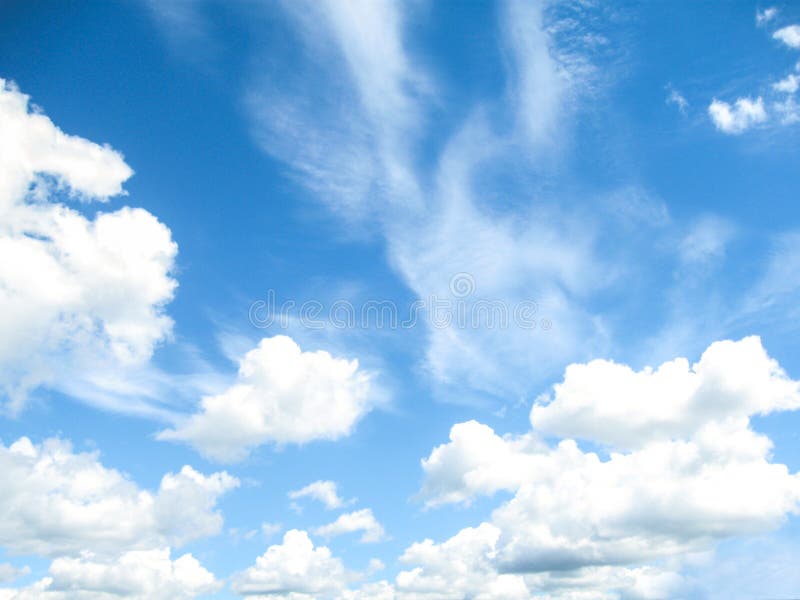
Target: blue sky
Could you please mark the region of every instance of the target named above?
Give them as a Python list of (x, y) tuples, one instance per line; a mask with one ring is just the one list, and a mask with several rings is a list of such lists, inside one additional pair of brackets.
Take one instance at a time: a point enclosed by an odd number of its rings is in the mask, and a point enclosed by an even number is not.
[(795, 351), (800, 287), (800, 214), (797, 210), (800, 106), (800, 11), (793, 3), (627, 2), (221, 2), (214, 0), (132, 0), (125, 2), (6, 2), (0, 13), (0, 600), (145, 598), (428, 599), (555, 598), (789, 598), (798, 593), (800, 482), (800, 359)]

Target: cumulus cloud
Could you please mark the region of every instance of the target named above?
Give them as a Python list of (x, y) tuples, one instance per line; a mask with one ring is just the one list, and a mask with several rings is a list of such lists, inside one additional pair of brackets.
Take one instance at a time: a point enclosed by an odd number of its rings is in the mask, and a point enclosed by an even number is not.
[(7, 447), (0, 444), (0, 530), (0, 544), (10, 552), (20, 554), (36, 554), (53, 557), (78, 555), (85, 550), (101, 555), (114, 555), (126, 550), (181, 545), (195, 539), (217, 534), (222, 527), (222, 515), (214, 508), (219, 496), (238, 485), (238, 480), (224, 472), (204, 475), (187, 466), (177, 473), (165, 474), (156, 492), (142, 489), (121, 473), (100, 463), (97, 453), (76, 453), (68, 442), (56, 438), (34, 445), (28, 438), (21, 438)]
[(794, 94), (800, 87), (800, 77), (792, 72), (783, 79), (773, 84), (773, 88), (777, 91), (789, 94)]
[(448, 600), (454, 598), (474, 598), (484, 600), (521, 600), (534, 599), (571, 600), (585, 598), (594, 600), (645, 599), (680, 597), (688, 587), (683, 577), (671, 571), (652, 567), (588, 567), (572, 571), (518, 574), (498, 572), (496, 559), (501, 538), (501, 530), (488, 522), (478, 526), (465, 528), (449, 539), (438, 544), (429, 539), (410, 545), (399, 560), (410, 567), (397, 575), (393, 588), (397, 600)]
[(218, 591), (222, 584), (190, 554), (185, 554), (173, 560), (169, 548), (149, 550), (130, 551), (113, 560), (99, 559), (89, 555), (73, 558), (58, 558), (51, 563), (48, 576), (27, 587), (18, 589), (0, 589), (0, 600), (103, 600), (113, 598), (128, 598), (132, 600), (183, 600)]
[(0, 391), (6, 399), (5, 410), (16, 411), (22, 407), (30, 390), (42, 384), (69, 391), (85, 386), (103, 388), (105, 374), (145, 363), (158, 343), (170, 335), (172, 322), (164, 313), (164, 305), (171, 300), (177, 283), (170, 277), (177, 249), (169, 230), (146, 210), (129, 208), (97, 214), (92, 220), (65, 205), (60, 199), (105, 201), (122, 192), (122, 185), (133, 173), (117, 151), (62, 132), (43, 113), (31, 109), (28, 97), (7, 81), (0, 79), (0, 220), (0, 254), (15, 259), (3, 261), (0, 270)]
[(708, 113), (717, 129), (727, 134), (739, 134), (754, 126), (767, 121), (767, 115), (762, 98), (758, 97), (754, 100), (750, 98), (738, 98), (733, 105), (714, 98), (708, 108)]
[[(709, 550), (719, 541), (730, 537), (753, 535), (776, 529), (800, 508), (800, 475), (791, 473), (785, 465), (771, 462), (771, 440), (750, 428), (749, 417), (800, 408), (800, 389), (766, 353), (757, 337), (713, 343), (693, 366), (684, 358), (639, 371), (606, 360), (570, 365), (550, 398), (542, 398), (531, 410), (532, 431), (522, 435), (500, 437), (486, 426), (473, 422), (454, 425), (448, 443), (435, 449), (423, 463), (426, 479), (420, 494), (430, 503), (465, 502), (473, 496), (507, 490), (514, 496), (499, 506), (482, 526), (483, 554), (494, 572), (523, 574), (529, 590), (546, 589), (554, 573), (565, 573), (560, 582), (598, 576), (602, 570), (620, 566), (626, 570), (604, 571), (606, 577), (629, 579), (656, 561)], [(581, 449), (573, 437), (616, 448), (606, 456)], [(675, 572), (656, 572), (656, 581), (671, 585), (687, 585)], [(565, 438), (551, 447), (538, 438), (543, 434)], [(434, 554), (445, 546), (427, 542)], [(602, 589), (617, 589), (608, 582)]]
[(547, 447), (532, 435), (499, 437), (489, 426), (473, 421), (453, 425), (450, 434), (450, 441), (434, 449), (428, 458), (421, 461), (426, 477), (418, 497), (425, 499), (429, 506), (451, 503), (468, 503), (475, 494), (490, 495), (499, 490), (515, 491), (535, 467), (535, 455)]
[(237, 382), (220, 394), (203, 398), (199, 411), (175, 429), (160, 432), (159, 439), (184, 441), (214, 460), (233, 461), (243, 459), (253, 447), (267, 442), (300, 444), (316, 440), (335, 440), (350, 434), (357, 422), (372, 408), (370, 375), (359, 369), (358, 361), (336, 358), (324, 351), (304, 351), (288, 336), (277, 336), (263, 339), (256, 348), (248, 352), (240, 362)]
[(406, 568), (400, 571), (393, 581), (382, 580), (358, 585), (373, 569), (374, 559), (367, 573), (348, 572), (340, 559), (333, 556), (327, 547), (315, 547), (305, 531), (287, 531), (282, 544), (272, 546), (248, 569), (232, 576), (232, 590), (245, 597), (266, 597), (287, 600), (449, 600), (456, 598), (473, 598), (477, 600), (531, 600), (535, 599), (570, 600), (589, 597), (593, 600), (644, 599), (662, 599), (679, 596), (687, 587), (685, 579), (672, 571), (651, 567), (591, 567), (572, 572), (527, 574), (498, 573), (495, 562), (501, 531), (488, 522), (473, 528), (467, 528), (439, 545), (428, 539), (411, 545), (402, 554), (400, 561)]
[(555, 385), (551, 402), (534, 404), (531, 413), (531, 421), (535, 430), (564, 437), (588, 439), (623, 448), (635, 448), (653, 440), (683, 438), (693, 435), (711, 421), (746, 418), (751, 415), (762, 415), (777, 411), (794, 410), (800, 406), (800, 392), (797, 382), (790, 380), (775, 360), (768, 356), (758, 337), (749, 337), (737, 342), (729, 341), (714, 342), (703, 354), (698, 362), (690, 366), (687, 359), (679, 358), (663, 364), (656, 369), (647, 368), (637, 372), (626, 366), (603, 360), (567, 366), (563, 382)]
[(307, 485), (300, 489), (288, 492), (288, 497), (293, 500), (304, 498), (310, 498), (321, 502), (327, 510), (337, 509), (350, 503), (353, 501), (345, 501), (338, 495), (336, 482), (325, 480), (318, 480)]
[(294, 600), (312, 600), (319, 597), (330, 597), (346, 587), (348, 580), (344, 566), (341, 560), (333, 556), (327, 546), (315, 547), (306, 531), (290, 530), (285, 533), (282, 543), (270, 546), (264, 554), (257, 558), (255, 565), (233, 576), (231, 586), (234, 591), (245, 596), (262, 596), (279, 599)]
[(791, 48), (800, 48), (800, 25), (790, 25), (777, 30), (773, 34), (773, 38), (782, 42)]
[(382, 541), (385, 537), (385, 532), (383, 527), (377, 520), (370, 509), (363, 509), (340, 515), (334, 522), (319, 527), (314, 530), (315, 534), (328, 538), (350, 533), (359, 532), (364, 532), (359, 540), (363, 543), (372, 543)]
[(457, 597), (525, 599), (531, 596), (522, 576), (512, 574), (498, 574), (492, 563), (500, 531), (487, 522), (475, 528), (467, 528), (439, 545), (428, 539), (412, 545), (401, 556), (401, 562), (416, 565), (413, 569), (400, 572), (397, 577), (397, 587), (405, 593), (430, 600)]

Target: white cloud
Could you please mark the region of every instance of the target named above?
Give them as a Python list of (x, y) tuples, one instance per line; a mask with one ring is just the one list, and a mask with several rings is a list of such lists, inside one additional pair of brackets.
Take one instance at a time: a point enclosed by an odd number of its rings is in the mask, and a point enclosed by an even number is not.
[(773, 38), (782, 42), (792, 48), (800, 48), (800, 25), (791, 25), (781, 28), (773, 33)]
[(9, 563), (0, 563), (0, 583), (9, 583), (20, 577), (30, 574), (30, 568), (26, 566), (24, 567), (17, 567)]
[(175, 429), (160, 432), (159, 439), (185, 441), (210, 458), (222, 461), (241, 460), (254, 447), (267, 442), (300, 444), (316, 440), (335, 440), (350, 434), (356, 424), (372, 407), (370, 395), (370, 375), (359, 369), (357, 360), (335, 358), (325, 351), (304, 351), (288, 336), (277, 336), (263, 339), (256, 348), (248, 352), (240, 362), (237, 382), (219, 395), (203, 397), (201, 410)]
[(756, 24), (760, 26), (764, 25), (771, 21), (776, 17), (778, 13), (778, 9), (775, 7), (769, 7), (762, 10), (756, 10)]
[(728, 245), (735, 235), (736, 227), (728, 221), (714, 216), (706, 216), (693, 223), (687, 233), (680, 241), (678, 249), (682, 262), (689, 264), (705, 264), (724, 257)]
[(112, 555), (127, 550), (177, 545), (218, 533), (222, 525), (222, 516), (214, 510), (218, 497), (238, 485), (238, 480), (223, 472), (206, 476), (187, 466), (177, 473), (165, 474), (156, 493), (143, 490), (122, 474), (101, 464), (96, 453), (75, 453), (68, 442), (52, 438), (36, 446), (25, 437), (7, 447), (0, 445), (0, 530), (0, 544), (10, 552), (20, 554), (33, 553), (46, 556), (77, 555), (84, 551)]
[[(466, 298), (467, 310), (482, 299), (500, 300), (510, 312), (521, 303), (537, 307), (535, 329), (443, 326), (434, 324), (430, 314), (424, 314), (431, 339), (423, 364), (436, 383), (449, 385), (449, 398), (464, 402), (475, 400), (475, 393), (520, 397), (531, 390), (530, 372), (545, 374), (567, 359), (575, 359), (575, 347), (588, 349), (605, 338), (595, 318), (580, 308), (580, 297), (610, 281), (604, 265), (593, 252), (595, 233), (589, 221), (566, 217), (560, 206), (546, 204), (534, 195), (518, 199), (521, 210), (504, 216), (483, 205), (476, 184), (476, 172), (491, 171), (491, 165), (518, 163), (521, 146), (544, 158), (567, 138), (555, 132), (578, 91), (588, 89), (588, 63), (574, 46), (565, 50), (556, 30), (569, 31), (580, 19), (549, 19), (540, 6), (509, 1), (499, 12), (499, 27), (509, 60), (507, 101), (518, 125), (497, 134), (485, 106), (474, 106), (429, 166), (419, 166), (412, 151), (425, 137), (427, 120), (439, 107), (423, 63), (405, 45), (406, 23), (415, 17), (414, 6), (382, 2), (368, 2), (362, 19), (350, 18), (360, 6), (335, 2), (314, 4), (307, 12), (287, 3), (310, 59), (303, 66), (304, 80), (315, 83), (282, 87), (296, 92), (277, 96), (273, 85), (254, 86), (248, 102), (262, 147), (300, 173), (302, 182), (320, 198), (362, 225), (376, 227), (386, 238), (390, 263), (419, 298), (451, 300), (450, 281), (456, 273), (471, 273), (477, 285), (476, 295)], [(554, 326), (546, 333), (537, 328), (541, 319)], [(582, 31), (581, 46), (592, 45)], [(487, 347), (495, 353), (489, 361), (484, 357)], [(343, 70), (351, 77), (330, 76)]]
[(768, 119), (762, 98), (758, 96), (755, 100), (748, 98), (738, 98), (733, 105), (726, 102), (713, 99), (708, 108), (709, 115), (717, 128), (721, 131), (728, 134), (739, 134), (756, 125), (764, 122)]
[(543, 2), (526, 2), (512, 0), (503, 4), (502, 23), (505, 42), (510, 50), (515, 72), (513, 77), (514, 93), (520, 120), (533, 146), (547, 146), (557, 142), (570, 83), (568, 73), (552, 54), (550, 36), (543, 23)]
[(353, 512), (340, 515), (335, 521), (326, 525), (319, 527), (314, 530), (315, 534), (328, 538), (350, 533), (359, 532), (364, 532), (360, 539), (361, 543), (372, 543), (382, 541), (385, 537), (385, 532), (382, 526), (377, 520), (370, 509), (362, 509)]
[(67, 391), (85, 386), (102, 388), (108, 372), (118, 373), (147, 361), (157, 344), (170, 335), (172, 322), (164, 313), (164, 305), (171, 300), (177, 283), (170, 277), (177, 248), (167, 227), (143, 209), (124, 208), (88, 219), (54, 199), (66, 192), (80, 201), (103, 200), (122, 193), (122, 185), (133, 173), (119, 153), (76, 136), (65, 135), (46, 116), (29, 108), (29, 98), (0, 78), (0, 216), (0, 254), (15, 258), (1, 263), (0, 276), (0, 389), (7, 400), (6, 410), (17, 411), (23, 406), (29, 391), (43, 384)]
[(669, 93), (666, 102), (674, 105), (678, 108), (681, 113), (685, 115), (689, 105), (689, 103), (686, 99), (680, 92), (673, 88), (669, 87)]
[(467, 528), (441, 544), (435, 544), (430, 539), (411, 545), (401, 556), (401, 562), (414, 565), (412, 569), (400, 572), (397, 577), (397, 589), (411, 597), (429, 600), (442, 600), (455, 597), (494, 598), (525, 599), (531, 596), (522, 576), (511, 574), (499, 575), (492, 562), (500, 530), (486, 522), (476, 528)]
[(88, 198), (105, 200), (122, 192), (122, 185), (133, 173), (120, 154), (107, 146), (101, 146), (79, 137), (64, 134), (43, 114), (29, 109), (29, 97), (23, 94), (12, 83), (0, 78), (0, 122), (4, 133), (0, 148), (0, 163), (3, 175), (0, 186), (0, 206), (5, 210), (22, 201), (37, 173), (52, 175), (65, 187)]
[(328, 480), (318, 480), (307, 485), (300, 489), (288, 492), (288, 497), (293, 500), (304, 498), (311, 498), (323, 503), (327, 510), (337, 509), (352, 502), (352, 500), (346, 501), (339, 497), (336, 483)]
[(398, 573), (395, 586), (396, 598), (404, 600), (448, 600), (455, 597), (488, 600), (512, 600), (539, 599), (566, 600), (585, 599), (589, 600), (648, 599), (679, 597), (686, 586), (683, 578), (675, 573), (651, 567), (630, 568), (620, 567), (589, 567), (576, 570), (547, 573), (523, 574), (497, 572), (496, 560), (502, 530), (488, 523), (483, 523), (477, 527), (465, 529), (438, 545), (430, 539), (411, 545), (399, 559), (413, 568)]
[(270, 538), (279, 533), (283, 530), (283, 526), (279, 523), (263, 522), (260, 529), (262, 533), (265, 538)]
[(623, 448), (636, 448), (652, 440), (683, 438), (694, 435), (710, 422), (746, 418), (751, 415), (800, 408), (800, 392), (797, 382), (790, 380), (776, 362), (768, 356), (758, 337), (749, 337), (737, 342), (723, 341), (712, 344), (703, 354), (700, 361), (690, 367), (688, 359), (680, 358), (663, 364), (655, 370), (648, 368), (637, 372), (627, 366), (604, 360), (595, 360), (587, 364), (574, 364), (567, 367), (563, 382), (554, 386), (553, 399), (547, 403), (537, 402), (531, 410), (531, 421), (535, 430), (564, 437), (587, 439)]
[(333, 557), (329, 549), (323, 546), (315, 548), (306, 531), (290, 530), (285, 533), (282, 544), (270, 546), (264, 554), (256, 559), (255, 565), (233, 576), (231, 587), (235, 592), (245, 596), (266, 596), (271, 598), (291, 600), (310, 600), (335, 594), (346, 587), (348, 579), (345, 569), (340, 559)]
[(794, 124), (800, 122), (800, 106), (794, 96), (791, 96), (781, 101), (774, 103), (774, 110), (780, 117), (781, 124), (786, 125)]
[(796, 297), (800, 280), (800, 231), (795, 230), (775, 236), (770, 251), (770, 258), (762, 270), (761, 278), (749, 291), (743, 303), (742, 311), (744, 315), (749, 316), (756, 314), (764, 315), (768, 310), (778, 314), (781, 320), (785, 320), (788, 316), (792, 318), (796, 315), (797, 306)]
[(422, 467), (425, 473), (424, 483), (419, 495), (430, 507), (447, 503), (468, 503), (475, 494), (490, 495), (499, 490), (515, 491), (536, 466), (535, 454), (547, 447), (531, 435), (499, 437), (489, 426), (473, 421), (453, 425), (450, 434), (450, 442), (439, 446), (433, 450), (428, 458), (422, 460)]
[(773, 84), (773, 88), (777, 91), (792, 94), (796, 92), (800, 87), (800, 76), (793, 74), (789, 74), (783, 79)]
[(128, 598), (132, 600), (183, 600), (218, 591), (222, 584), (190, 554), (185, 554), (174, 560), (170, 559), (170, 548), (130, 551), (113, 560), (100, 559), (87, 555), (76, 558), (58, 558), (51, 563), (48, 576), (26, 588), (14, 589), (0, 589), (0, 600), (104, 600), (112, 598)]
[[(778, 528), (788, 515), (800, 512), (800, 474), (792, 474), (785, 465), (771, 462), (771, 440), (749, 428), (749, 416), (800, 408), (800, 383), (790, 380), (777, 363), (766, 354), (757, 338), (713, 343), (692, 368), (684, 358), (671, 361), (654, 370), (634, 371), (627, 366), (601, 360), (567, 367), (563, 382), (555, 386), (552, 401), (538, 401), (531, 411), (532, 433), (501, 437), (486, 426), (473, 422), (454, 425), (449, 443), (434, 449), (423, 465), (426, 477), (421, 494), (430, 503), (463, 502), (478, 494), (488, 495), (503, 489), (514, 494), (513, 498), (499, 506), (483, 529), (481, 560), (492, 573), (520, 573), (531, 590), (548, 589), (558, 581), (562, 592), (593, 586), (581, 581), (603, 575), (602, 589), (617, 598), (616, 589), (640, 588), (643, 597), (675, 597), (668, 593), (646, 592), (648, 587), (689, 585), (675, 573), (652, 571), (652, 562), (707, 551), (722, 539), (759, 534)], [(572, 437), (618, 447), (605, 458), (581, 449)], [(551, 448), (535, 438), (538, 432), (566, 438)], [(455, 553), (474, 566), (475, 543)], [(434, 558), (446, 545), (424, 543)], [(464, 540), (474, 537), (475, 528), (465, 530)]]

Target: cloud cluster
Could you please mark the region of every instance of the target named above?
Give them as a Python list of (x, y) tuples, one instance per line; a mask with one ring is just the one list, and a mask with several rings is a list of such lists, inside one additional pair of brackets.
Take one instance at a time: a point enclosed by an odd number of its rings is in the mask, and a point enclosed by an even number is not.
[(253, 566), (233, 576), (231, 586), (234, 591), (245, 596), (261, 596), (279, 599), (294, 600), (312, 600), (319, 597), (331, 597), (339, 591), (345, 588), (348, 583), (347, 573), (341, 560), (333, 556), (327, 547), (315, 547), (307, 533), (300, 530), (290, 530), (285, 533), (281, 544), (270, 546), (266, 552), (258, 558)]
[[(579, 598), (608, 599), (658, 599), (696, 596), (701, 590), (691, 575), (680, 573), (684, 558), (707, 554), (721, 540), (776, 530), (790, 514), (800, 512), (800, 475), (771, 460), (771, 440), (750, 428), (749, 417), (800, 408), (800, 383), (789, 379), (778, 363), (769, 357), (757, 337), (713, 343), (694, 365), (682, 357), (638, 372), (625, 365), (603, 360), (570, 365), (550, 395), (540, 397), (531, 411), (532, 430), (524, 434), (499, 436), (490, 427), (473, 421), (454, 425), (448, 442), (434, 449), (422, 463), (425, 479), (420, 495), (429, 507), (468, 502), (477, 496), (504, 491), (513, 495), (494, 510), (488, 521), (464, 529), (442, 543), (427, 539), (409, 546), (399, 558), (403, 568), (394, 579), (358, 584), (367, 575), (350, 572), (324, 547), (315, 548), (305, 531), (291, 531), (249, 569), (237, 575), (234, 589), (241, 594), (276, 594), (282, 598), (381, 598), (401, 600)], [(324, 536), (365, 528), (350, 525), (370, 522), (370, 511), (355, 511), (314, 532)], [(587, 451), (575, 440), (584, 440), (602, 451)], [(562, 439), (554, 445), (545, 440), (552, 435)]]
[(709, 115), (717, 128), (724, 133), (733, 134), (739, 134), (758, 124), (764, 123), (767, 119), (767, 115), (762, 97), (755, 98), (738, 98), (733, 105), (714, 98), (708, 108)]
[(177, 250), (168, 228), (145, 210), (126, 207), (89, 218), (65, 205), (63, 200), (104, 201), (122, 192), (122, 185), (133, 173), (117, 151), (62, 132), (41, 112), (31, 109), (28, 98), (7, 81), (0, 79), (0, 220), (0, 254), (14, 259), (1, 261), (0, 278), (0, 387), (6, 410), (18, 411), (24, 404), (29, 391), (42, 384), (79, 393), (81, 387), (99, 388), (114, 387), (107, 374), (146, 362), (158, 343), (170, 334), (172, 322), (164, 313), (164, 306), (172, 297), (177, 284), (170, 275)]
[(237, 486), (239, 481), (224, 472), (206, 476), (186, 465), (180, 472), (165, 474), (156, 493), (140, 489), (120, 472), (102, 466), (96, 453), (75, 453), (68, 442), (53, 438), (35, 446), (28, 438), (21, 438), (8, 447), (0, 445), (0, 477), (3, 482), (0, 498), (0, 511), (4, 516), (0, 525), (0, 545), (14, 553), (33, 553), (48, 556), (79, 553), (83, 550), (117, 552), (121, 549), (183, 544), (189, 541), (219, 533), (223, 517), (214, 509), (217, 499), (225, 492)]
[(324, 351), (304, 351), (288, 336), (265, 338), (241, 359), (236, 383), (220, 394), (203, 398), (199, 412), (174, 429), (159, 433), (159, 439), (185, 441), (213, 460), (232, 461), (243, 459), (253, 447), (268, 442), (280, 444), (293, 443), (300, 444), (316, 440), (334, 440), (349, 434), (355, 425), (372, 407), (370, 375), (359, 368), (358, 361), (336, 358)]
[(0, 598), (101, 598), (128, 595), (138, 598), (188, 598), (216, 587), (214, 577), (189, 554), (171, 560), (169, 548), (217, 534), (222, 528), (222, 516), (215, 508), (219, 497), (239, 484), (238, 480), (224, 472), (204, 475), (185, 465), (179, 472), (165, 474), (156, 492), (144, 490), (118, 471), (106, 467), (99, 461), (97, 453), (77, 453), (67, 441), (52, 438), (36, 445), (25, 437), (8, 446), (0, 445), (0, 515), (0, 545), (12, 554), (35, 554), (52, 558), (49, 576), (28, 588), (0, 591)]
[[(486, 426), (471, 422), (454, 425), (448, 443), (437, 448), (422, 462), (426, 477), (421, 493), (430, 505), (468, 501), (471, 497), (507, 490), (515, 495), (494, 511), (491, 521), (461, 537), (479, 536), (495, 572), (524, 574), (529, 587), (548, 574), (566, 572), (581, 576), (618, 565), (649, 569), (648, 562), (708, 550), (722, 539), (774, 530), (800, 508), (800, 475), (790, 473), (785, 465), (770, 462), (771, 440), (749, 428), (749, 417), (800, 408), (800, 389), (766, 353), (757, 337), (713, 343), (694, 366), (681, 358), (641, 372), (606, 360), (569, 366), (550, 399), (542, 398), (531, 410), (532, 431), (525, 435), (500, 437)], [(582, 449), (575, 438), (611, 449), (607, 456)], [(439, 544), (427, 543), (434, 556), (462, 538)], [(541, 435), (564, 437), (554, 448), (543, 443)]]
[[(714, 98), (708, 107), (708, 114), (717, 129), (723, 133), (737, 135), (757, 126), (765, 124), (772, 117), (778, 117), (777, 122), (783, 125), (789, 125), (800, 121), (800, 108), (795, 94), (800, 88), (800, 81), (797, 74), (791, 72), (779, 81), (772, 84), (773, 91), (777, 94), (768, 105), (761, 96), (755, 98), (741, 97), (730, 103)], [(772, 37), (791, 49), (800, 49), (800, 25), (792, 24), (773, 31)], [(756, 26), (763, 27), (774, 21), (779, 11), (772, 7), (756, 12)], [(799, 62), (796, 69), (800, 69)]]
[(74, 558), (58, 558), (51, 563), (48, 576), (27, 587), (16, 589), (0, 589), (0, 600), (107, 600), (111, 598), (123, 597), (132, 600), (187, 600), (218, 591), (223, 585), (190, 554), (185, 554), (173, 560), (167, 547), (162, 549), (132, 551), (122, 554), (117, 560), (99, 559), (89, 556)]

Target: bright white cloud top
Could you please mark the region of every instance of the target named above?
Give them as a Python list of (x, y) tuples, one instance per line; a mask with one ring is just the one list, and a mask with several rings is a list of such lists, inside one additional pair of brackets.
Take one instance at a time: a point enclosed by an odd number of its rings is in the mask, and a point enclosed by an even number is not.
[(709, 106), (708, 111), (711, 118), (717, 128), (724, 133), (731, 134), (739, 134), (754, 126), (764, 122), (768, 119), (762, 97), (754, 98), (738, 98), (733, 105), (726, 102), (714, 99)]
[(144, 598), (192, 598), (220, 587), (214, 576), (189, 553), (171, 560), (169, 548), (217, 534), (221, 531), (223, 519), (216, 507), (219, 497), (240, 485), (238, 480), (224, 472), (204, 475), (187, 466), (178, 472), (165, 474), (156, 493), (142, 489), (122, 474), (101, 464), (96, 453), (76, 453), (68, 442), (54, 438), (36, 446), (25, 437), (7, 447), (0, 445), (0, 513), (4, 514), (0, 528), (0, 544), (11, 554), (35, 554), (53, 558), (48, 576), (26, 588), (0, 590), (0, 598), (19, 600), (123, 597)]
[(263, 339), (256, 348), (248, 352), (240, 362), (237, 382), (221, 394), (204, 398), (199, 412), (176, 429), (161, 432), (160, 439), (188, 442), (209, 457), (223, 462), (243, 459), (253, 447), (269, 442), (280, 444), (292, 443), (301, 444), (316, 440), (334, 440), (348, 435), (356, 424), (372, 407), (370, 375), (359, 369), (358, 361), (336, 358), (324, 351), (304, 351), (288, 336), (277, 336)]
[(327, 538), (335, 537), (340, 535), (361, 532), (360, 542), (365, 543), (372, 543), (382, 541), (385, 537), (385, 532), (383, 527), (374, 516), (371, 509), (366, 508), (340, 515), (336, 520), (330, 523), (319, 527), (314, 530), (314, 534)]
[(774, 32), (773, 37), (777, 40), (779, 40), (791, 48), (800, 48), (800, 25), (795, 24), (784, 27)]
[(333, 595), (345, 588), (348, 581), (345, 569), (341, 560), (332, 556), (331, 551), (325, 546), (316, 547), (305, 531), (291, 530), (285, 533), (282, 544), (271, 545), (264, 554), (257, 558), (255, 565), (233, 576), (232, 589), (245, 596), (267, 596), (293, 598), (300, 600), (310, 600), (320, 596)]
[(139, 549), (157, 546), (180, 546), (192, 540), (217, 534), (221, 530), (223, 518), (215, 508), (219, 496), (239, 485), (238, 480), (223, 471), (206, 476), (187, 466), (177, 472), (164, 475), (156, 492), (145, 491), (116, 470), (107, 468), (99, 462), (97, 453), (75, 453), (68, 442), (52, 438), (37, 446), (24, 437), (7, 447), (0, 445), (0, 477), (3, 483), (3, 492), (0, 496), (0, 510), (4, 516), (0, 525), (0, 544), (14, 553), (35, 553), (47, 556), (66, 554), (76, 555), (85, 550), (115, 554), (125, 549)]
[[(497, 537), (487, 552), (498, 571), (533, 573), (640, 564), (647, 560), (704, 551), (723, 538), (772, 531), (800, 509), (800, 475), (770, 461), (772, 442), (750, 428), (749, 417), (800, 408), (800, 389), (766, 353), (757, 337), (713, 343), (692, 368), (686, 359), (676, 359), (657, 368), (637, 372), (624, 365), (603, 361), (569, 366), (549, 402), (536, 404), (531, 411), (532, 433), (521, 436), (498, 437), (489, 427), (472, 422), (454, 425), (449, 443), (436, 448), (422, 464), (427, 477), (421, 494), (433, 505), (468, 501), (471, 497), (509, 490), (515, 496), (495, 510), (490, 523), (482, 524)], [(607, 457), (583, 449), (571, 437), (615, 447)], [(536, 439), (543, 433), (566, 438), (552, 448)]]
[(164, 314), (164, 305), (172, 299), (177, 283), (171, 276), (177, 248), (168, 229), (147, 211), (127, 207), (89, 219), (62, 203), (66, 199), (80, 202), (103, 201), (122, 192), (122, 185), (133, 173), (117, 151), (62, 132), (45, 115), (30, 109), (28, 97), (0, 78), (0, 239), (0, 254), (8, 258), (0, 263), (0, 385), (6, 398), (5, 409), (12, 412), (21, 410), (30, 390), (42, 384), (81, 395), (83, 388), (113, 391), (125, 378), (109, 373), (147, 362), (158, 343), (169, 336), (173, 321)]
[(172, 561), (169, 548), (126, 552), (116, 561), (98, 560), (90, 556), (77, 558), (60, 558), (53, 561), (49, 568), (49, 575), (28, 587), (14, 590), (0, 588), (0, 597), (4, 600), (68, 600), (78, 598), (82, 600), (101, 600), (117, 598), (125, 598), (133, 600), (187, 600), (219, 591), (223, 585), (190, 554), (185, 554)]

